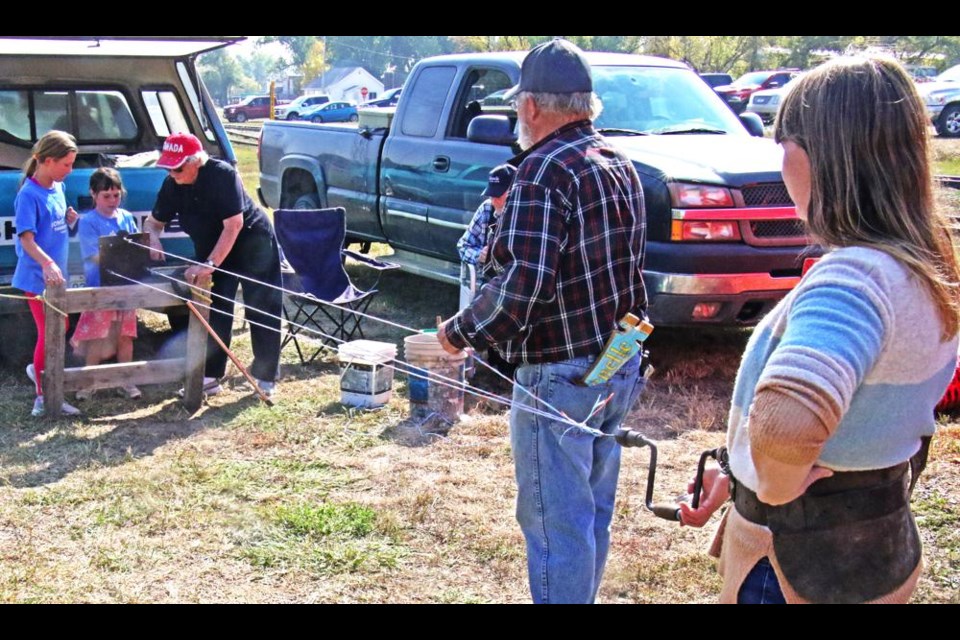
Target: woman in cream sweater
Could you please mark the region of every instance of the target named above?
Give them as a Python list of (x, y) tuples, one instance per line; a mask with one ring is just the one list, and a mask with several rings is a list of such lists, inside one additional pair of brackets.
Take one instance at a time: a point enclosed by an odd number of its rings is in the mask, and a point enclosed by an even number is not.
[(920, 571), (920, 540), (907, 502), (935, 426), (933, 410), (956, 368), (960, 273), (946, 221), (935, 207), (928, 151), (928, 120), (913, 83), (898, 62), (879, 58), (853, 58), (828, 62), (797, 80), (781, 106), (774, 134), (784, 151), (783, 180), (811, 234), (831, 250), (759, 325), (750, 340), (737, 376), (728, 427), (729, 473), (716, 468), (707, 471), (700, 509), (682, 508), (683, 524), (701, 527), (733, 492), (734, 506), (726, 511), (712, 551), (720, 557), (724, 602), (904, 602), (913, 594)]

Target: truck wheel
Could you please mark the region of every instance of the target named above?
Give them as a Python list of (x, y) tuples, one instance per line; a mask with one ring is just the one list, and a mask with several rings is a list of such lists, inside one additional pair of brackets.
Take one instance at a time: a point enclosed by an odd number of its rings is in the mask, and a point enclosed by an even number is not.
[(247, 121), (247, 116), (242, 112), (238, 112), (236, 116), (236, 122), (241, 123), (243, 123)]
[(944, 108), (939, 117), (937, 123), (936, 128), (940, 136), (952, 138), (960, 137), (960, 104), (952, 104)]
[(318, 194), (314, 193), (307, 193), (299, 196), (294, 202), (292, 208), (296, 210), (312, 210), (321, 209), (322, 207)]
[(299, 114), (296, 112), (291, 112), (287, 114), (286, 119), (287, 120), (296, 120), (299, 118)]
[(358, 115), (356, 114), (351, 114), (349, 117), (349, 121), (352, 122), (358, 122)]

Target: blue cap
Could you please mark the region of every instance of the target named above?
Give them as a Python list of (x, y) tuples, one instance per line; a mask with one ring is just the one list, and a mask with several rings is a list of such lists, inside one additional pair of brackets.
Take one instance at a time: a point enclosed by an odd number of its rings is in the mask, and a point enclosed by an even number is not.
[(582, 51), (576, 45), (562, 38), (556, 38), (539, 45), (530, 51), (522, 63), (520, 82), (505, 93), (504, 100), (508, 100), (521, 91), (537, 93), (555, 93), (559, 94), (593, 92), (591, 68)]
[(517, 168), (509, 164), (503, 164), (494, 168), (490, 173), (488, 177), (488, 184), (482, 195), (488, 197), (499, 197), (505, 194), (509, 189), (517, 172)]

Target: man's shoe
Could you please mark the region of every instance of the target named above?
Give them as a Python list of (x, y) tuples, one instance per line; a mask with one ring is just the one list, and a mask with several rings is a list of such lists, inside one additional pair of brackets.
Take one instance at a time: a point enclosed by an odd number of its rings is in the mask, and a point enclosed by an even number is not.
[(142, 397), (142, 393), (139, 388), (134, 385), (127, 385), (118, 389), (119, 394), (129, 399), (138, 399)]
[(95, 390), (92, 386), (88, 388), (82, 389), (76, 392), (75, 396), (76, 400), (82, 402), (90, 399), (95, 395)]
[[(207, 396), (211, 396), (219, 394), (222, 390), (219, 379), (211, 377), (203, 377), (203, 394)], [(177, 393), (182, 398), (185, 394), (185, 389), (181, 388)]]
[(276, 390), (276, 382), (272, 381), (266, 381), (255, 379), (256, 383), (263, 395), (271, 400)]
[(45, 411), (44, 404), (44, 400), (43, 396), (36, 396), (31, 415), (37, 417), (43, 416)]

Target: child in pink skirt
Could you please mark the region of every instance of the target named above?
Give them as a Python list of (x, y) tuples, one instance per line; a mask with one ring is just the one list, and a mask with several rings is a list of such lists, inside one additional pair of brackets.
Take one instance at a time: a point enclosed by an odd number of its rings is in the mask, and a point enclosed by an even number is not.
[[(90, 177), (90, 192), (94, 202), (94, 209), (84, 214), (79, 223), (79, 239), (87, 287), (100, 286), (99, 261), (99, 237), (114, 235), (121, 231), (135, 234), (139, 231), (135, 220), (130, 213), (119, 206), (125, 193), (119, 173), (111, 168), (99, 168)], [(137, 334), (136, 310), (95, 310), (83, 312), (71, 341), (77, 353), (84, 356), (87, 366), (94, 366), (115, 355), (119, 363), (132, 361), (133, 341)], [(122, 394), (133, 399), (141, 397), (141, 392), (135, 385), (126, 385), (117, 390)], [(93, 396), (95, 388), (88, 388), (77, 391), (76, 400), (87, 400)]]

